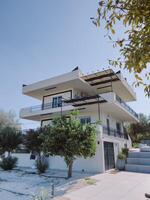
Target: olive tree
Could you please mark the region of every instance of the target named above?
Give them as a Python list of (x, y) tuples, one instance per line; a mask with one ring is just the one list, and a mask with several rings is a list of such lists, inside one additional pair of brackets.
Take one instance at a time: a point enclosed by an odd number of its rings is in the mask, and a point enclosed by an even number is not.
[(24, 137), (24, 143), (28, 150), (30, 150), (33, 154), (33, 152), (37, 154), (37, 158), (35, 164), (38, 171), (38, 173), (43, 173), (48, 169), (49, 165), (48, 161), (45, 156), (45, 155), (40, 154), (42, 153), (42, 141), (43, 141), (41, 137), (40, 137), (42, 133), (42, 128), (39, 128), (35, 129), (29, 129)]
[[(7, 126), (6, 127), (0, 128), (0, 148), (1, 154), (4, 154), (1, 159), (0, 162), (0, 167), (5, 170), (9, 170), (13, 169), (16, 165), (17, 161), (17, 158), (11, 156), (11, 152), (17, 148), (20, 143), (21, 145), (22, 140), (22, 136), (20, 131), (18, 131), (15, 127), (11, 127)], [(8, 152), (8, 155), (6, 156), (5, 157), (5, 152)]]
[(9, 127), (13, 127), (17, 129), (18, 130), (22, 129), (21, 128), (19, 121), (16, 116), (16, 115), (13, 111), (9, 111), (7, 112), (3, 110), (0, 110), (0, 128)]
[(41, 128), (36, 128), (38, 129), (29, 129), (24, 136), (24, 143), (28, 150), (32, 151), (30, 152), (36, 152), (40, 157), (41, 151), (42, 139), (39, 137), (41, 133)]
[(7, 126), (8, 127), (1, 128), (0, 131), (0, 148), (3, 153), (7, 151), (8, 152), (8, 156), (10, 156), (10, 153), (17, 148), (20, 143), (21, 145), (22, 140), (22, 136), (20, 131), (18, 131), (15, 127), (11, 127)]

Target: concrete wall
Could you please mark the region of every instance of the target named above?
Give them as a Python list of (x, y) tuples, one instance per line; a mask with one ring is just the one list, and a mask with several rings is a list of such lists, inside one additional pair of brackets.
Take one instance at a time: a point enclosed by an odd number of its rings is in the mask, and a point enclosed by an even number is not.
[[(97, 142), (96, 155), (91, 158), (83, 159), (85, 158), (80, 158), (76, 159), (73, 165), (73, 169), (74, 171), (97, 172), (103, 172), (104, 170), (104, 165), (103, 150), (103, 144), (101, 138), (102, 131), (100, 127), (98, 127), (97, 138)], [(30, 160), (30, 154), (25, 154), (15, 153), (17, 154), (12, 154), (18, 158), (18, 166), (23, 167), (35, 167), (35, 160)], [(63, 170), (67, 170), (67, 167), (64, 161), (64, 159), (58, 156), (52, 157), (52, 155), (49, 159), (50, 169), (56, 169)]]
[[(97, 144), (96, 153), (94, 157), (85, 159), (84, 158), (80, 158), (76, 159), (73, 165), (73, 170), (75, 171), (96, 172), (98, 173), (103, 172), (106, 170), (105, 169), (104, 162), (105, 164), (104, 157), (104, 150), (103, 143), (104, 141), (111, 142), (114, 144), (114, 148), (115, 162), (117, 159), (118, 154), (125, 145), (129, 148), (131, 148), (131, 140), (126, 140), (121, 138), (117, 138), (105, 135), (102, 134), (102, 128), (103, 127), (99, 126), (97, 128), (97, 139), (96, 146)], [(35, 160), (30, 160), (30, 154), (21, 154), (17, 153), (19, 154), (12, 154), (18, 158), (18, 166), (23, 167), (35, 167)], [(64, 159), (58, 156), (52, 157), (52, 155), (49, 159), (50, 169), (56, 169), (63, 170), (67, 170), (67, 167), (64, 161)]]
[[(96, 155), (91, 158), (83, 159), (85, 158), (80, 158), (76, 159), (73, 165), (73, 170), (77, 171), (94, 172), (103, 172), (104, 170), (104, 165), (103, 150), (103, 144), (101, 138), (102, 131), (99, 127), (99, 132), (97, 134), (97, 142)], [(59, 169), (64, 170), (62, 169), (67, 169), (67, 167), (64, 161), (64, 159), (58, 156), (54, 156), (56, 157), (50, 157), (50, 168), (53, 169)]]
[(35, 160), (30, 160), (30, 154), (28, 153), (15, 153), (12, 155), (18, 158), (18, 164), (16, 164), (20, 167), (31, 167), (31, 168), (35, 167)]

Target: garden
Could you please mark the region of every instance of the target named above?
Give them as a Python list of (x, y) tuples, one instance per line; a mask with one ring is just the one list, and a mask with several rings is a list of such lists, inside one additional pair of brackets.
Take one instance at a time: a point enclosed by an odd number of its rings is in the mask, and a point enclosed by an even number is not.
[[(61, 195), (70, 190), (83, 186), (95, 183), (90, 178), (86, 179), (92, 174), (80, 173), (74, 172), (72, 177), (72, 172), (73, 164), (77, 157), (82, 156), (85, 158), (91, 157), (95, 154), (96, 146), (96, 131), (95, 126), (90, 124), (82, 125), (77, 118), (77, 112), (71, 114), (69, 119), (64, 116), (53, 119), (53, 125), (34, 129), (30, 129), (24, 134), (22, 134), (21, 129), (10, 123), (8, 124), (1, 123), (0, 126), (0, 193), (3, 197), (3, 200), (20, 200), (18, 199), (27, 200), (44, 200)], [(57, 155), (63, 157), (68, 168), (68, 172), (49, 169), (49, 156), (54, 156)], [(21, 153), (20, 152), (30, 152), (30, 159), (34, 160), (34, 167), (21, 167), (17, 165), (19, 161), (16, 155)]]

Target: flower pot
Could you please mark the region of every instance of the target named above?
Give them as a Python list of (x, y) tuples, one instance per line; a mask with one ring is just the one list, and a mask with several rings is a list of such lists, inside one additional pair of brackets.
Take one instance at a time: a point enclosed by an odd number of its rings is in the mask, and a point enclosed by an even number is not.
[(117, 159), (116, 166), (117, 169), (120, 170), (124, 170), (125, 168), (125, 161), (126, 163), (125, 159)]

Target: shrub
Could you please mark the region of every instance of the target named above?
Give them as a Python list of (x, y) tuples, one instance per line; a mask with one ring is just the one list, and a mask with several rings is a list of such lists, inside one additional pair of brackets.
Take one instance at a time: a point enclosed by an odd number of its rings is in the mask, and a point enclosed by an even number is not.
[(95, 185), (96, 184), (96, 180), (89, 177), (87, 177), (84, 179), (87, 184), (90, 185)]
[(118, 159), (123, 160), (127, 159), (126, 158), (126, 157), (123, 153), (119, 153), (118, 155)]
[(43, 173), (48, 169), (49, 165), (48, 160), (44, 157), (46, 156), (41, 156), (37, 158), (36, 163), (36, 167), (38, 171), (39, 174)]
[(139, 143), (133, 143), (133, 148), (139, 148)]
[(124, 154), (127, 158), (129, 150), (129, 149), (125, 147), (126, 148), (122, 148), (122, 154)]
[(18, 159), (16, 157), (12, 157), (10, 156), (8, 157), (2, 157), (0, 163), (0, 167), (4, 170), (11, 170), (16, 167), (17, 161)]
[(50, 199), (50, 195), (48, 190), (43, 188), (33, 197), (33, 200), (46, 200)]

